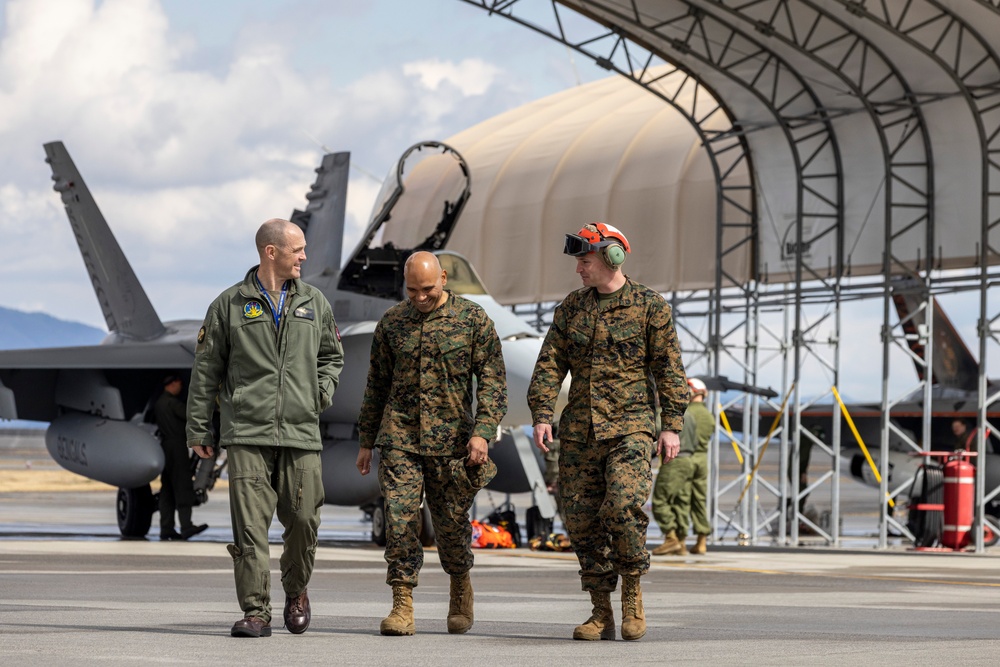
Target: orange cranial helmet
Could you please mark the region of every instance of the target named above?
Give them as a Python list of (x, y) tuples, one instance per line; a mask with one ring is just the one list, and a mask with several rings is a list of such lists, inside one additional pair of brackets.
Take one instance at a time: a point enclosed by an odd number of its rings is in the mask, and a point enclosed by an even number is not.
[(564, 254), (581, 257), (593, 252), (599, 252), (603, 261), (611, 268), (617, 268), (623, 264), (627, 255), (630, 251), (630, 245), (624, 234), (614, 226), (601, 223), (594, 223), (584, 226), (577, 234), (567, 234), (564, 246)]

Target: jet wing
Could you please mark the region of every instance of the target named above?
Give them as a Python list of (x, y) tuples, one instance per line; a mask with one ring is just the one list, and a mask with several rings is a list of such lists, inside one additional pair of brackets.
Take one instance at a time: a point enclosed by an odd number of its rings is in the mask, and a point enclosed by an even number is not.
[(193, 350), (178, 342), (166, 343), (118, 344), (73, 347), (0, 351), (0, 418), (42, 421), (53, 421), (60, 413), (60, 406), (116, 419), (124, 419), (143, 410), (150, 397), (149, 388), (158, 386), (166, 373), (188, 371), (194, 363)]
[(41, 348), (0, 351), (0, 376), (8, 369), (148, 369), (170, 369), (191, 368), (195, 356), (192, 350), (179, 343), (145, 343), (134, 345), (104, 345), (52, 348)]

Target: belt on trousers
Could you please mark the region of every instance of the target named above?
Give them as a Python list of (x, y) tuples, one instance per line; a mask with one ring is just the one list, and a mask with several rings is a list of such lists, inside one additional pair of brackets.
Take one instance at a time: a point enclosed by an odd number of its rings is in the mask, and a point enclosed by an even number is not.
[(694, 452), (684, 451), (686, 452), (679, 452), (675, 458), (677, 458), (688, 457), (693, 456)]

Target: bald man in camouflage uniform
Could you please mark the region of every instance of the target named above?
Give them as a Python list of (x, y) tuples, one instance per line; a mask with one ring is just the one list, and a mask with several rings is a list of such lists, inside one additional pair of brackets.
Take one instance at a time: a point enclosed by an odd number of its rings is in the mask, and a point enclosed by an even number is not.
[[(651, 456), (654, 448), (667, 461), (678, 454), (683, 412), (688, 402), (688, 389), (670, 308), (661, 295), (629, 279), (620, 270), (629, 246), (623, 234), (611, 225), (587, 225), (576, 235), (567, 235), (566, 253), (575, 256), (584, 287), (569, 294), (554, 312), (553, 322), (540, 351), (528, 391), (536, 445), (545, 452), (552, 435), (551, 424), (558, 392), (567, 372), (572, 376), (568, 403), (560, 417), (560, 491), (565, 524), (579, 559), (583, 590), (590, 592), (594, 610), (589, 620), (574, 629), (574, 640), (615, 639), (615, 624), (609, 596), (622, 576), (622, 638), (636, 641), (645, 634), (646, 626), (639, 579), (649, 569), (649, 554), (645, 546), (649, 518), (643, 509), (651, 488)], [(656, 393), (660, 399), (662, 430), (654, 439)]]
[(373, 447), (379, 447), (378, 479), (385, 500), (387, 581), (393, 592), (393, 609), (380, 625), (381, 635), (414, 635), (412, 595), (424, 559), (417, 531), (421, 497), (425, 488), (442, 567), (451, 577), (447, 630), (454, 635), (467, 632), (473, 624), (473, 593), (469, 572), (473, 565), (469, 512), (476, 492), (496, 470), (487, 453), (488, 442), (494, 439), (507, 408), (506, 377), (501, 344), (492, 321), (479, 305), (443, 289), (448, 278), (433, 253), (419, 252), (409, 256), (403, 270), (408, 299), (387, 311), (375, 329), (368, 378), (359, 422), (360, 448), (357, 465), (362, 476), (370, 472)]

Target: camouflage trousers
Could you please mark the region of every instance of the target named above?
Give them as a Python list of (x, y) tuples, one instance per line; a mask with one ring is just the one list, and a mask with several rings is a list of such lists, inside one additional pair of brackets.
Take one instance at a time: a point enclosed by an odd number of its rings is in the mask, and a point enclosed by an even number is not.
[(612, 592), (616, 589), (619, 576), (641, 576), (649, 570), (649, 555), (645, 545), (649, 518), (643, 508), (651, 489), (651, 467), (652, 437), (643, 432), (606, 440), (596, 440), (591, 430), (587, 443), (561, 440), (559, 489), (561, 498), (563, 519), (579, 561), (583, 590)]
[(318, 540), (317, 533), (320, 522), (320, 509), (324, 501), (320, 452), (285, 447), (249, 446), (228, 446), (229, 489), (234, 543), (227, 547), (233, 559), (237, 596), (245, 616), (254, 616), (269, 622), (271, 609), (268, 531), (275, 513), (283, 527), (283, 551), (280, 559), (281, 583), (286, 595), (295, 596), (305, 590), (311, 578)]
[(711, 528), (707, 512), (707, 483), (708, 479), (707, 454), (703, 452), (673, 459), (660, 467), (654, 486), (652, 500), (653, 517), (664, 534), (674, 531), (678, 539), (683, 540), (687, 537), (691, 524), (697, 535), (710, 535)]
[(472, 531), (469, 515), (475, 493), (461, 490), (452, 476), (449, 464), (451, 456), (425, 456), (393, 448), (381, 448), (378, 469), (379, 484), (385, 501), (386, 539), (385, 559), (388, 565), (386, 581), (388, 585), (406, 584), (417, 587), (419, 573), (423, 563), (423, 549), (419, 538), (420, 504), (425, 490), (437, 542), (440, 561), (445, 573), (456, 576), (467, 572), (473, 567), (473, 555), (471, 547)]

